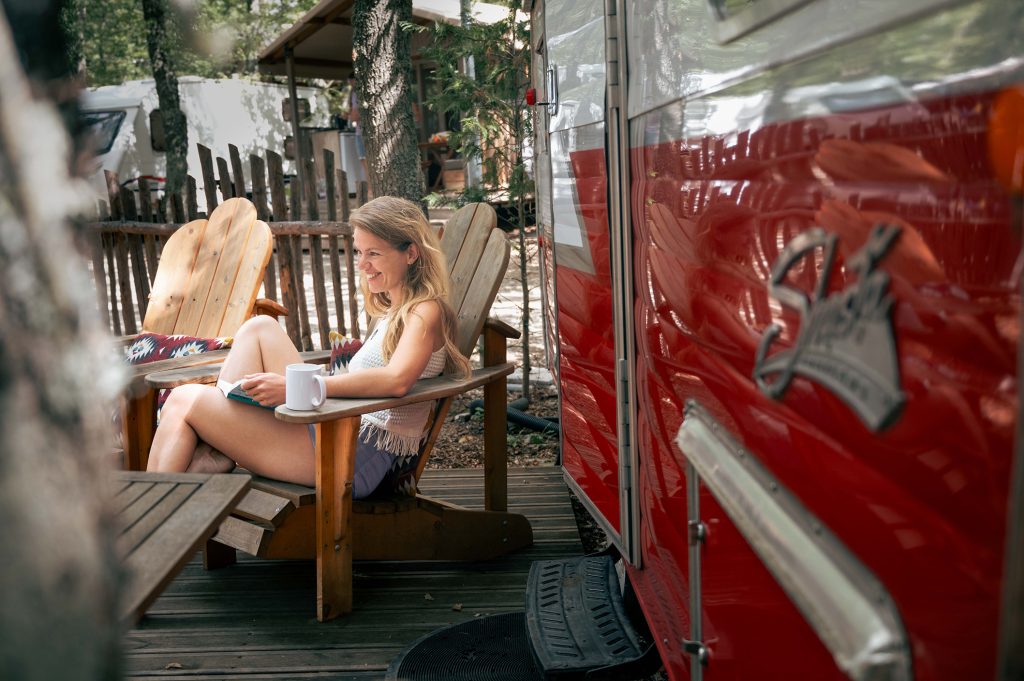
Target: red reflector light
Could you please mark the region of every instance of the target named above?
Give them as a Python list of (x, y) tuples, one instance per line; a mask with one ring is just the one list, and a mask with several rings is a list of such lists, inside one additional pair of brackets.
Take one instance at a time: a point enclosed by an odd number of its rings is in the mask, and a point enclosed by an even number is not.
[(527, 105), (532, 106), (536, 104), (537, 99), (536, 92), (536, 88), (527, 88), (525, 95)]

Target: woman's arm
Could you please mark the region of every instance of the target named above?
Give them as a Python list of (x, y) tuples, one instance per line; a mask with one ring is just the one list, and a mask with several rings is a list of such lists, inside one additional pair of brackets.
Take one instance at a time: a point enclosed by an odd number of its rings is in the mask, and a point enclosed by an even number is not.
[(417, 305), (411, 310), (393, 355), (385, 367), (368, 369), (326, 377), (327, 394), (331, 397), (400, 397), (408, 393), (423, 372), (433, 352), (441, 346), (442, 340), (440, 305), (434, 301), (425, 301)]

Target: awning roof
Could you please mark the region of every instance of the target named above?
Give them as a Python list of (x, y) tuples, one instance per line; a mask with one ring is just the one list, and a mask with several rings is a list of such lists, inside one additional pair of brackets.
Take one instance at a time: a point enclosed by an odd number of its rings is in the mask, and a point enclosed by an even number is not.
[[(266, 74), (286, 75), (285, 49), (292, 47), (295, 76), (302, 78), (321, 78), (338, 80), (350, 77), (352, 66), (352, 7), (355, 0), (322, 0), (259, 54), (258, 60), (259, 70)], [(455, 24), (459, 22), (459, 0), (413, 0), (413, 20), (421, 24), (442, 21)], [(478, 2), (473, 4), (473, 16), (477, 21), (492, 23), (504, 17), (509, 9), (497, 5)], [(413, 53), (417, 51), (417, 42), (426, 38), (420, 34), (413, 36)]]

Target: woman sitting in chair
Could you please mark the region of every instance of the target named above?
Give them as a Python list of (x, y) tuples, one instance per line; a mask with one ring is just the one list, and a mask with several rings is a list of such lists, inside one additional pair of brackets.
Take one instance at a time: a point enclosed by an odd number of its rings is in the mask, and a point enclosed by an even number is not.
[[(376, 327), (349, 363), (349, 372), (325, 378), (328, 397), (384, 397), (405, 395), (418, 379), (441, 374), (468, 375), (470, 362), (455, 347), (456, 318), (447, 302), (448, 270), (436, 236), (416, 203), (393, 197), (380, 197), (353, 211), (350, 220), (364, 299), (369, 313), (379, 317)], [(273, 412), (227, 398), (217, 386), (185, 385), (174, 389), (165, 403), (150, 452), (148, 471), (228, 472), (237, 465), (261, 476), (312, 486), (315, 482), (315, 428), (276, 420)], [(242, 381), (242, 387), (263, 406), (272, 407), (285, 402), (285, 366), (302, 360), (278, 321), (261, 315), (248, 320), (239, 330), (219, 376), (223, 381)], [(355, 462), (354, 498), (366, 497), (378, 486), (397, 457), (417, 454), (432, 405), (428, 402), (376, 412), (362, 416)]]

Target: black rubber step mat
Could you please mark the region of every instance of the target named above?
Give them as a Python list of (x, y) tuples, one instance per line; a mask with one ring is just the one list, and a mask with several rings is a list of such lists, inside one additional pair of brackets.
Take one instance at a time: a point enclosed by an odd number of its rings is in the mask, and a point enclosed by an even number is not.
[(639, 639), (625, 613), (613, 559), (606, 554), (550, 561), (537, 561), (532, 564), (527, 587), (526, 623), (532, 649), (545, 679), (565, 679), (582, 676), (588, 670), (625, 664), (642, 656)]
[(443, 628), (418, 639), (395, 658), (389, 666), (385, 680), (392, 681), (538, 681), (544, 678), (536, 666), (526, 632), (525, 612), (516, 612), (483, 617)]

